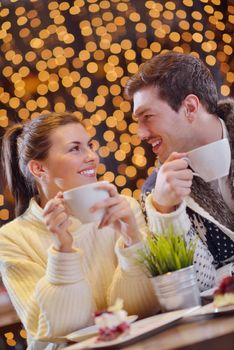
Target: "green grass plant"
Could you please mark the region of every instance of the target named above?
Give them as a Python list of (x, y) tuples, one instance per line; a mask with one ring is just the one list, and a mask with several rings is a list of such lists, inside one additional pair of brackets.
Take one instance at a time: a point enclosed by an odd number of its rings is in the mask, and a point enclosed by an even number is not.
[(193, 259), (196, 243), (197, 242), (192, 241), (187, 245), (184, 236), (180, 235), (174, 233), (171, 227), (166, 234), (160, 235), (151, 234), (147, 238), (147, 242), (144, 249), (139, 252), (140, 258), (141, 263), (143, 263), (151, 277), (160, 275), (187, 267), (193, 264)]

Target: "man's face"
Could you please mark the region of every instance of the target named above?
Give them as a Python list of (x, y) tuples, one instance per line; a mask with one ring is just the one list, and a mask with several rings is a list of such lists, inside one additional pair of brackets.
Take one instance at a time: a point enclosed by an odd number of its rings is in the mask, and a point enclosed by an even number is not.
[(161, 162), (165, 161), (173, 151), (180, 152), (185, 152), (189, 150), (189, 139), (191, 136), (189, 126), (189, 124), (185, 115), (185, 109), (182, 105), (178, 112), (174, 111), (167, 102), (159, 97), (158, 88), (154, 86), (148, 86), (141, 89), (135, 93), (133, 98), (134, 104), (134, 115), (137, 119), (139, 128), (138, 133), (141, 139), (146, 141), (147, 143), (151, 144), (153, 152), (158, 156)]

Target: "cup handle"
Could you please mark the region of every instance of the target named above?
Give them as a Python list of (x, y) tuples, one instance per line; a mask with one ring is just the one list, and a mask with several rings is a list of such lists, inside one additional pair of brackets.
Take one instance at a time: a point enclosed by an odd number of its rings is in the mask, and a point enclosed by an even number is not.
[[(183, 157), (183, 159), (187, 162), (190, 167), (191, 167), (191, 163), (188, 157)], [(201, 178), (201, 176), (197, 173), (192, 171), (193, 176), (197, 176)]]

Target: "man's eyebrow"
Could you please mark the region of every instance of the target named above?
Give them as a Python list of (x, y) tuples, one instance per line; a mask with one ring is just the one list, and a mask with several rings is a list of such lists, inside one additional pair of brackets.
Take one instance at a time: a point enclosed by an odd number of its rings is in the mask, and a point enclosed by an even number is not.
[(141, 109), (143, 108), (136, 109), (136, 111), (134, 111), (133, 116), (134, 118), (138, 118), (140, 115), (144, 114), (150, 110), (148, 107), (146, 108)]

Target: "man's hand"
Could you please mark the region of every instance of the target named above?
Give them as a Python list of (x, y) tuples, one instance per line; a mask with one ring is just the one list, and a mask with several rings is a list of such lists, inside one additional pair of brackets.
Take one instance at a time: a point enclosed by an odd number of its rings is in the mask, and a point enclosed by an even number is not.
[(185, 197), (189, 195), (191, 191), (192, 180), (193, 176), (192, 171), (188, 167), (188, 163), (184, 158), (186, 157), (186, 153), (181, 153), (173, 152), (161, 167), (158, 172), (154, 191), (153, 192), (153, 204), (158, 211), (164, 213), (169, 213), (175, 210), (177, 205), (179, 205)]

